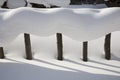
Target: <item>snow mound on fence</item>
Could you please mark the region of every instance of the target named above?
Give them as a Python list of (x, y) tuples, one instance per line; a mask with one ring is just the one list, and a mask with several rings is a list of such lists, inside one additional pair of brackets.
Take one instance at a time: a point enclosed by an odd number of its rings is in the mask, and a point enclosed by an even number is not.
[(0, 16), (0, 34), (1, 40), (0, 38), (0, 43), (2, 43), (10, 41), (15, 38), (18, 34), (23, 33), (29, 33), (41, 36), (47, 36), (52, 35), (58, 32), (70, 37), (71, 38), (80, 41), (86, 41), (98, 38), (105, 35), (106, 34), (111, 32), (116, 31), (120, 29), (119, 25), (120, 25), (119, 20), (120, 22), (120, 8), (113, 8), (95, 9), (68, 9), (68, 8), (42, 9), (23, 8), (17, 8), (19, 9), (14, 9), (3, 11), (4, 10), (0, 10), (1, 11)]

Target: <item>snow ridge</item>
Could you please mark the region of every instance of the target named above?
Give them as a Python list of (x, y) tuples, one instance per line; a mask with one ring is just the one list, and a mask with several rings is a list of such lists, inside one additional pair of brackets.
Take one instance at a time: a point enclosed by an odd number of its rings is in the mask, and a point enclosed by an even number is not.
[(81, 41), (86, 41), (95, 39), (105, 35), (106, 34), (111, 32), (116, 31), (120, 29), (119, 25), (120, 17), (117, 16), (120, 16), (120, 8), (115, 7), (117, 8), (113, 8), (95, 9), (87, 9), (89, 8), (83, 9), (74, 9), (64, 8), (46, 9), (41, 9), (23, 8), (19, 8), (15, 9), (7, 10), (3, 12), (0, 10), (1, 14), (0, 12), (0, 34), (1, 40), (0, 38), (0, 43), (4, 43), (10, 41), (15, 38), (18, 34), (23, 33), (29, 33), (42, 36), (47, 36), (52, 35), (58, 32), (62, 33), (76, 40)]

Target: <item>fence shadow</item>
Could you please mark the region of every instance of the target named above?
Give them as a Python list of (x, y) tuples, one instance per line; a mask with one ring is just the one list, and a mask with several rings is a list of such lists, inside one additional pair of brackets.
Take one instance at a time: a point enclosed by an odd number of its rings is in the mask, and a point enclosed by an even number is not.
[(112, 54), (111, 53), (112, 59), (113, 60), (115, 60), (120, 61), (120, 58)]
[(67, 71), (57, 70), (52, 69), (43, 67), (30, 64), (14, 63), (0, 63), (0, 79), (3, 80), (32, 80), (36, 79), (41, 80), (60, 80), (58, 79), (63, 80), (91, 80), (89, 79), (95, 80), (93, 79), (98, 80), (119, 80), (120, 78), (120, 76), (106, 75), (97, 74), (93, 74), (81, 71), (79, 72), (71, 72)]
[[(66, 59), (66, 61), (71, 62), (75, 64), (76, 64), (88, 67), (98, 69), (111, 72), (115, 73), (120, 74), (120, 72), (118, 71), (116, 71), (105, 68), (94, 66), (89, 65), (81, 63), (68, 59)], [(93, 61), (91, 61), (98, 64), (102, 64), (100, 63), (98, 63)], [(112, 67), (114, 66), (108, 65)], [(103, 65), (104, 65), (104, 64), (103, 63)], [(118, 68), (119, 68), (119, 67), (118, 66)]]
[(109, 66), (116, 68), (120, 68), (120, 66), (117, 66), (113, 65), (100, 62), (94, 60), (90, 60), (90, 62), (91, 62), (104, 65)]

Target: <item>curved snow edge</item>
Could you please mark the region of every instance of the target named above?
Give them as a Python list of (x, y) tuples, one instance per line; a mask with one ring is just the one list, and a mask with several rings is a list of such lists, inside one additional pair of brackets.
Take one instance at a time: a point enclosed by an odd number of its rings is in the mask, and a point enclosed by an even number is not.
[(120, 26), (119, 20), (120, 22), (120, 8), (119, 8), (115, 7), (117, 8), (113, 8), (95, 9), (72, 9), (64, 8), (46, 9), (40, 9), (24, 8), (20, 8), (8, 10), (0, 10), (0, 34), (1, 40), (0, 38), (0, 43), (2, 43), (10, 41), (15, 38), (18, 34), (27, 32), (28, 33), (34, 34), (42, 36), (47, 36), (52, 35), (58, 32), (62, 33), (76, 40), (81, 41), (87, 41), (95, 39), (105, 35), (106, 34), (114, 31), (118, 31), (120, 29), (119, 24)]

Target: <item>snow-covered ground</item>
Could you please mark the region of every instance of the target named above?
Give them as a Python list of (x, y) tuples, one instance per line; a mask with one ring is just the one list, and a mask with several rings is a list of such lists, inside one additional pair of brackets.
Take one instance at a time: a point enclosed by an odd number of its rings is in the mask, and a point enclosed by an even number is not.
[[(5, 46), (4, 45), (5, 50), (5, 54), (6, 58), (4, 59), (0, 59), (0, 80), (102, 80), (120, 80), (120, 37), (119, 39), (120, 32), (118, 31), (112, 33), (112, 58), (111, 60), (105, 60), (104, 57), (104, 36), (94, 40), (89, 41), (89, 47), (88, 45), (89, 52), (88, 50), (89, 57), (89, 61), (87, 62), (83, 62), (82, 59), (82, 42), (77, 41), (72, 39), (71, 38), (64, 35), (63, 36), (64, 59), (63, 61), (59, 61), (56, 59), (57, 55), (56, 38), (55, 34), (53, 35), (44, 37), (35, 35), (31, 35), (32, 50), (34, 59), (32, 60), (26, 60), (25, 57), (25, 52), (23, 34), (21, 34), (13, 41)], [(72, 8), (77, 8), (81, 9), (80, 7), (72, 6)], [(90, 5), (87, 5), (87, 10), (89, 6)], [(83, 5), (82, 8), (83, 10)]]

